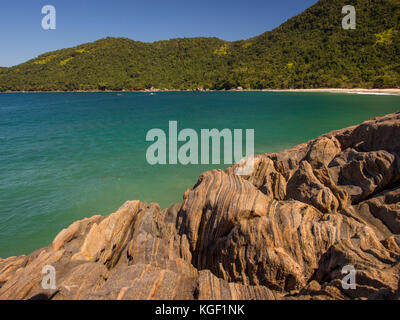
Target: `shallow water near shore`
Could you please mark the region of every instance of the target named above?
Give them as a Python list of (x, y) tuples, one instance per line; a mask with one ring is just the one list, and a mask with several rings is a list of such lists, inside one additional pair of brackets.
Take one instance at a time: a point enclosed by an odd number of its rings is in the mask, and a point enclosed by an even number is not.
[(178, 131), (187, 128), (194, 128), (199, 134), (201, 129), (255, 129), (255, 153), (276, 152), (309, 140), (329, 131), (360, 123), (372, 117), (400, 110), (400, 96), (363, 95), (328, 93), (270, 92), (181, 92), (125, 93), (21, 93), (0, 94), (0, 258), (29, 253), (50, 243), (58, 232), (76, 220), (96, 214), (107, 214), (116, 210), (127, 200), (139, 200), (158, 203), (164, 208), (175, 202), (181, 201), (184, 191), (193, 186), (202, 172), (215, 168), (225, 168), (227, 165), (174, 165), (152, 166), (146, 162), (146, 150), (152, 144), (146, 141), (146, 133), (152, 128), (161, 128), (168, 134), (168, 120), (178, 120)]

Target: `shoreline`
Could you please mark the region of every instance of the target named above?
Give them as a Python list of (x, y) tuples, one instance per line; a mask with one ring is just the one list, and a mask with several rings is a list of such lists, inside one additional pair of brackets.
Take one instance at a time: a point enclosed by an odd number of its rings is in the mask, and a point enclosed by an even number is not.
[(317, 93), (333, 93), (356, 94), (363, 94), (386, 95), (400, 95), (400, 88), (380, 89), (353, 88), (349, 89), (339, 88), (318, 88), (316, 89), (240, 89), (218, 90), (179, 90), (157, 89), (135, 90), (117, 90), (119, 91), (111, 90), (85, 90), (63, 91), (59, 90), (51, 91), (6, 91), (0, 92), (0, 93), (133, 93), (146, 93), (169, 92), (284, 92)]
[[(347, 128), (335, 130), (276, 154), (258, 154), (256, 168), (247, 178), (236, 175), (235, 171), (241, 164), (236, 164), (225, 170), (206, 171), (199, 177), (196, 184), (184, 193), (182, 200), (163, 210), (156, 202), (149, 203), (138, 200), (127, 201), (116, 211), (108, 215), (96, 215), (76, 221), (60, 231), (48, 245), (29, 254), (0, 259), (0, 300), (146, 300), (211, 300), (218, 296), (223, 300), (346, 300), (399, 299), (397, 267), (400, 248), (396, 239), (397, 234), (386, 226), (399, 229), (400, 223), (396, 219), (387, 221), (376, 212), (391, 208), (400, 194), (400, 187), (392, 188), (400, 170), (395, 164), (399, 146), (400, 112), (378, 117)], [(366, 280), (355, 288), (354, 294), (348, 296), (342, 289), (343, 273), (334, 271), (343, 266), (358, 266)], [(389, 178), (376, 184), (373, 176), (352, 175), (345, 186), (340, 183), (350, 165), (371, 168), (370, 163), (379, 163), (378, 174)], [(57, 277), (55, 288), (50, 290), (43, 286), (44, 269), (50, 266)], [(360, 157), (357, 147), (362, 143), (368, 157)], [(360, 192), (355, 194), (349, 192), (361, 185)], [(259, 188), (259, 181), (267, 181), (264, 188)], [(240, 278), (233, 278), (241, 267)], [(373, 194), (365, 185), (374, 187)], [(363, 284), (368, 281), (368, 291)], [(376, 267), (383, 271), (377, 274)], [(249, 280), (255, 278), (256, 285)], [(319, 196), (324, 189), (324, 197)], [(386, 287), (382, 294), (382, 285)]]
[(260, 91), (281, 92), (314, 92), (337, 93), (360, 94), (375, 94), (380, 95), (378, 94), (387, 95), (400, 95), (400, 88), (380, 89), (353, 88), (352, 89), (334, 88), (322, 88), (318, 89), (264, 89)]

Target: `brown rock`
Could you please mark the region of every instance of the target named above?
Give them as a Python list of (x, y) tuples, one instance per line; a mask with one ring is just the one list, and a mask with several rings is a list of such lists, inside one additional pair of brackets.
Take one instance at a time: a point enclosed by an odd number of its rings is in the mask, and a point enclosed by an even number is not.
[[(281, 152), (256, 156), (254, 172), (246, 176), (235, 176), (235, 169), (240, 165), (234, 165), (225, 171), (215, 170), (202, 174), (194, 187), (185, 192), (183, 201), (163, 210), (156, 204), (128, 201), (120, 209), (106, 217), (96, 216), (78, 221), (60, 232), (49, 247), (38, 250), (27, 256), (0, 259), (0, 299), (261, 299), (398, 299), (400, 295), (400, 138), (400, 112), (364, 122), (360, 125), (332, 132), (311, 141)], [(353, 266), (356, 271), (356, 290), (347, 290), (342, 287), (343, 266)], [(56, 289), (42, 289), (43, 268), (50, 265), (56, 269)]]

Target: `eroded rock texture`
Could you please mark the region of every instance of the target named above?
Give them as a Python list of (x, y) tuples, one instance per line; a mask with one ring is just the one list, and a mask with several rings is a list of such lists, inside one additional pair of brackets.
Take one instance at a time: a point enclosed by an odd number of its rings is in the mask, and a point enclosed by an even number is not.
[[(309, 142), (279, 153), (258, 155), (255, 159), (255, 169), (250, 176), (235, 176), (236, 165), (224, 171), (214, 170), (201, 175), (196, 185), (185, 193), (182, 203), (163, 210), (156, 204), (128, 201), (116, 212), (106, 217), (96, 216), (76, 222), (58, 234), (51, 245), (28, 255), (0, 260), (0, 299), (399, 299), (400, 247), (400, 112), (371, 120), (360, 125), (329, 133)], [(42, 289), (43, 267), (52, 265), (56, 271), (56, 288)], [(344, 289), (342, 268), (351, 265), (356, 271), (356, 289)]]

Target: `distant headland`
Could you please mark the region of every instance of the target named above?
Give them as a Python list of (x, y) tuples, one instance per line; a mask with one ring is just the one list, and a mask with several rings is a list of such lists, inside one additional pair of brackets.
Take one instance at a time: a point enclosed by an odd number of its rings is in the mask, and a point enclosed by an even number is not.
[(125, 38), (107, 38), (66, 49), (49, 52), (19, 65), (8, 68), (0, 68), (0, 92), (21, 91), (140, 91), (158, 88), (165, 90), (192, 90), (273, 89), (363, 88), (368, 89), (400, 88), (400, 70), (398, 56), (400, 51), (399, 8), (394, 1), (357, 2), (355, 8), (357, 15), (357, 29), (345, 29), (342, 25), (342, 7), (349, 3), (343, 0), (321, 0), (302, 13), (290, 19), (275, 29), (250, 39), (230, 42), (215, 38), (185, 38), (145, 43)]

